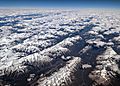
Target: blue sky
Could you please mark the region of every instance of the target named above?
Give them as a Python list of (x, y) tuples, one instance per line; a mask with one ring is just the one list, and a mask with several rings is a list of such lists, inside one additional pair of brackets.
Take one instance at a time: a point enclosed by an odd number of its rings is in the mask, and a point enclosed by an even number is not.
[(62, 7), (62, 8), (66, 7), (77, 8), (81, 7), (85, 8), (89, 8), (96, 7), (94, 8), (99, 8), (103, 7), (102, 8), (106, 7), (110, 8), (108, 7), (113, 8), (120, 8), (120, 0), (0, 0), (0, 7), (53, 7), (51, 8), (56, 7)]

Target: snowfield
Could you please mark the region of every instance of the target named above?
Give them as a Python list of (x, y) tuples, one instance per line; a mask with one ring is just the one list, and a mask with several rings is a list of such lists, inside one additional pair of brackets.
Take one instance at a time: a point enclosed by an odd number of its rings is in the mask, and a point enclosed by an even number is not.
[(110, 9), (112, 10), (106, 9), (79, 9), (75, 10), (51, 9), (0, 9), (0, 86), (120, 86), (120, 10)]

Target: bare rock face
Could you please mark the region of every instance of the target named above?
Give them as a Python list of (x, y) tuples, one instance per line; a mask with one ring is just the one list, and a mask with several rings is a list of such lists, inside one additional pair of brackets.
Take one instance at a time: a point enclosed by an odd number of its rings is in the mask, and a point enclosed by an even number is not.
[(118, 10), (111, 10), (105, 9), (103, 10), (89, 9), (73, 10), (41, 9), (0, 9), (0, 86), (120, 86), (120, 15), (119, 17), (120, 11)]

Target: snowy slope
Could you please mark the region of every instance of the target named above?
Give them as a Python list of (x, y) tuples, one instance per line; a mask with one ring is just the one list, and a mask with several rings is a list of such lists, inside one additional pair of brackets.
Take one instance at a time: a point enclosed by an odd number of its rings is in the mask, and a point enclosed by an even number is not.
[(66, 86), (100, 86), (98, 85), (107, 86), (119, 86), (120, 76), (120, 10), (116, 10), (114, 9), (110, 10), (106, 9), (89, 9), (73, 10), (45, 9), (0, 9), (0, 85), (21, 86), (61, 86), (61, 85)]

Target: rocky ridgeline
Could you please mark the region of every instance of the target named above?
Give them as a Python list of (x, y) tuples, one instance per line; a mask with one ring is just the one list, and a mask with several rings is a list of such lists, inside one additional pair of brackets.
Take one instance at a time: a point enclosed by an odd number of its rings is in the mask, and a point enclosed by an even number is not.
[[(62, 10), (30, 9), (32, 10), (26, 9), (17, 10), (15, 9), (11, 10), (5, 9), (4, 13), (0, 13), (1, 17), (0, 18), (0, 73), (0, 85), (3, 86), (62, 86), (120, 86), (120, 27), (120, 16), (119, 18), (120, 10), (106, 10), (108, 9), (100, 10), (93, 9), (71, 10)], [(9, 11), (11, 11), (14, 13), (9, 15)], [(0, 10), (1, 12), (3, 9)]]

